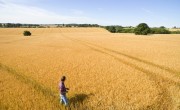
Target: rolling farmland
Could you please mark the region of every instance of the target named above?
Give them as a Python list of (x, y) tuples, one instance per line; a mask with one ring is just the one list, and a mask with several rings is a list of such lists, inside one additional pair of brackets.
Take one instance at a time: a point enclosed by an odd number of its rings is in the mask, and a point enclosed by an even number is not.
[[(15, 110), (22, 109), (26, 110), (31, 109), (35, 110), (38, 109), (58, 110), (63, 108), (59, 103), (59, 95), (58, 84), (61, 76), (64, 75), (67, 77), (66, 86), (70, 88), (68, 95), (71, 108), (76, 109), (114, 110), (135, 110), (139, 109), (142, 110), (146, 109), (153, 110), (176, 110), (180, 109), (180, 35), (176, 35), (172, 34), (164, 35), (137, 36), (133, 34), (112, 34), (101, 28), (4, 28), (0, 29), (0, 109), (5, 110)], [(28, 30), (32, 33), (32, 37), (24, 37), (22, 34), (24, 30)]]

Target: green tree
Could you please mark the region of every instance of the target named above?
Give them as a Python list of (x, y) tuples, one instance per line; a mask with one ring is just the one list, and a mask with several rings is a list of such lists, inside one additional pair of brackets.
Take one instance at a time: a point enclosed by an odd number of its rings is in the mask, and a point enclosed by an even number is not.
[(159, 27), (165, 29), (167, 27), (161, 26)]
[(146, 35), (150, 33), (151, 31), (149, 27), (146, 23), (140, 23), (135, 29), (134, 31), (136, 35)]
[(159, 27), (161, 28), (151, 28), (151, 33), (154, 34), (170, 34), (171, 32), (165, 28)]
[(24, 31), (23, 35), (26, 36), (31, 36), (31, 32), (29, 31)]
[(121, 26), (116, 26), (115, 29), (116, 29), (116, 33), (121, 33), (123, 29), (123, 27)]
[(105, 27), (109, 32), (114, 33), (116, 32), (116, 27), (114, 26), (107, 26)]

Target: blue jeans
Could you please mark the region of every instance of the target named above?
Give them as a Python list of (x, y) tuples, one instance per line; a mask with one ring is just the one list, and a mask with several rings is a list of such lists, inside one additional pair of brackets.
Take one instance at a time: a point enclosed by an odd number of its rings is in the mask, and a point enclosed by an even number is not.
[(67, 95), (64, 95), (60, 94), (60, 103), (66, 105), (64, 106), (68, 106), (68, 100), (66, 96)]

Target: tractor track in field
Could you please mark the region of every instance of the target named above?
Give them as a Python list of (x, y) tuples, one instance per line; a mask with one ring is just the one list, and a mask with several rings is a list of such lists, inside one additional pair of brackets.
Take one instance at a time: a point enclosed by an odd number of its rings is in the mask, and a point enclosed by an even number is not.
[[(28, 41), (30, 40), (28, 39), (17, 39), (19, 40), (14, 40), (10, 41), (0, 42), (0, 44), (10, 44), (15, 42)], [(33, 38), (29, 38), (32, 39), (36, 39), (41, 37), (35, 37)]]
[[(104, 50), (110, 52), (123, 56), (131, 59), (136, 61), (141, 62), (145, 64), (153, 66), (160, 69), (165, 70), (170, 73), (177, 74), (179, 74), (180, 72), (172, 69), (168, 67), (156, 64), (152, 62), (142, 59), (129, 55), (121, 52), (117, 51), (107, 48), (105, 48), (103, 47), (89, 42), (76, 39), (70, 38), (69, 36), (69, 39), (80, 42), (82, 42), (82, 43), (90, 45)], [(68, 36), (65, 37), (68, 38)]]
[[(153, 108), (166, 110), (167, 109), (171, 109), (173, 104), (172, 103), (171, 95), (170, 94), (167, 88), (171, 85), (178, 85), (176, 86), (180, 87), (179, 79), (178, 81), (175, 81), (167, 77), (163, 77), (162, 75), (157, 74), (157, 72), (153, 72), (137, 65), (134, 63), (130, 61), (127, 61), (122, 58), (117, 57), (119, 56), (124, 57), (135, 61), (139, 63), (142, 63), (146, 65), (151, 66), (155, 68), (160, 70), (164, 70), (169, 73), (171, 73), (177, 76), (178, 76), (179, 72), (168, 67), (156, 64), (152, 62), (135, 57), (124, 53), (120, 52), (107, 48), (85, 41), (73, 38), (62, 33), (60, 29), (60, 34), (65, 38), (77, 43), (81, 45), (83, 45), (97, 52), (111, 57), (117, 61), (122, 63), (128, 66), (144, 73), (148, 76), (149, 80), (153, 81), (160, 90), (160, 95), (159, 93), (158, 100), (154, 103), (158, 103), (159, 104), (158, 106), (155, 104), (150, 105), (150, 107), (153, 107)], [(42, 85), (38, 82), (35, 80), (24, 75), (12, 68), (8, 66), (1, 63), (0, 64), (0, 69), (1, 69), (15, 76), (15, 78), (16, 78), (22, 82), (31, 86), (37, 91), (40, 92), (46, 97), (54, 103), (56, 100), (57, 102), (57, 96), (55, 92), (54, 92), (50, 89)], [(20, 39), (22, 40), (13, 41), (16, 42), (21, 41), (27, 39)], [(141, 108), (144, 109), (148, 109), (149, 107), (144, 107), (146, 108)], [(2, 42), (5, 43), (13, 43), (11, 42)], [(35, 37), (37, 38), (41, 38), (42, 36), (40, 37)], [(45, 29), (41, 30), (44, 31), (44, 30)]]
[(158, 92), (160, 92), (156, 103), (159, 105), (153, 104), (146, 108), (146, 107), (142, 109), (145, 109), (153, 107), (153, 108), (166, 110), (167, 109), (171, 109), (173, 104), (172, 103), (171, 95), (170, 94), (167, 88), (170, 86), (169, 84), (177, 85), (179, 88), (180, 86), (179, 82), (174, 81), (168, 78), (166, 78), (161, 75), (157, 75), (157, 73), (143, 68), (144, 67), (139, 67), (139, 66), (130, 62), (126, 61), (122, 58), (120, 58), (112, 54), (113, 53), (117, 54), (117, 55), (126, 57), (127, 58), (135, 60), (136, 62), (140, 62), (145, 64), (148, 65), (161, 69), (165, 70), (170, 73), (177, 74), (175, 70), (170, 69), (169, 67), (165, 67), (157, 64), (155, 64), (151, 62), (137, 58), (133, 56), (128, 55), (120, 52), (118, 52), (114, 50), (109, 49), (90, 43), (89, 42), (76, 39), (73, 38), (63, 34), (62, 32), (61, 34), (62, 36), (74, 42), (78, 42), (76, 43), (86, 46), (95, 51), (112, 57), (113, 58), (117, 61), (118, 61), (135, 69), (144, 73), (148, 76), (149, 80), (153, 81), (156, 85), (161, 91)]
[[(55, 102), (59, 102), (57, 101), (58, 99), (56, 93), (49, 88), (46, 87), (35, 80), (22, 74), (22, 73), (15, 70), (15, 69), (1, 63), (0, 64), (0, 69), (7, 72), (15, 77), (15, 78), (23, 83), (24, 83), (31, 86), (32, 87), (38, 92), (43, 94), (47, 100), (49, 100), (53, 105), (57, 103)], [(55, 105), (58, 106), (60, 105)]]
[[(98, 46), (95, 44), (89, 43), (89, 42), (76, 39), (69, 37), (65, 35), (62, 36), (72, 41), (79, 42), (79, 43), (88, 47), (95, 51), (105, 54), (110, 55), (108, 56), (114, 57), (116, 60), (120, 59), (119, 60), (128, 65), (133, 65), (135, 68), (136, 66), (139, 71), (141, 69), (143, 72), (144, 70), (148, 71), (150, 70), (147, 70), (136, 65), (132, 63), (130, 63), (116, 56), (111, 54), (112, 53), (114, 53), (120, 56), (122, 55), (123, 56), (130, 59), (134, 60), (138, 62), (143, 63), (149, 66), (151, 66), (157, 68), (161, 70), (165, 70), (166, 72), (171, 73), (178, 77), (179, 77), (179, 72), (172, 69), (171, 68), (156, 64), (153, 63), (146, 60), (141, 59), (136, 57), (125, 54), (114, 50), (109, 49), (99, 46)], [(180, 83), (176, 81), (174, 81), (170, 79), (164, 77), (160, 75), (156, 75), (173, 83), (174, 84), (176, 84), (180, 86)], [(152, 72), (150, 73), (155, 73), (156, 72)], [(147, 72), (149, 73), (151, 72)]]

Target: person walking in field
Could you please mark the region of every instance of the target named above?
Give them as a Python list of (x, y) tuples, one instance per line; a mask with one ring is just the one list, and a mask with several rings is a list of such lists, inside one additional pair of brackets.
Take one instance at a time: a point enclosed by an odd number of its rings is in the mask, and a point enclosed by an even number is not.
[(68, 100), (66, 96), (67, 91), (68, 93), (69, 88), (66, 88), (64, 83), (66, 79), (66, 78), (67, 77), (63, 76), (62, 75), (61, 80), (59, 84), (60, 96), (60, 103), (65, 105), (67, 108), (68, 104)]

